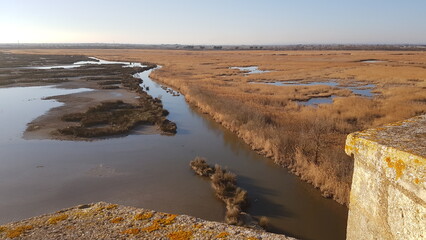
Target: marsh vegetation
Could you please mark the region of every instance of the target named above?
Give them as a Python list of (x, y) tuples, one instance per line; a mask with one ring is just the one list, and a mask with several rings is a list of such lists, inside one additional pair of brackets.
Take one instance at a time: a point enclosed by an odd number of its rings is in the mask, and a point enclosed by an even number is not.
[[(46, 54), (86, 54), (108, 59), (125, 59), (129, 61), (145, 61), (154, 62), (164, 67), (150, 75), (154, 79), (173, 87), (183, 93), (189, 102), (211, 116), (218, 122), (235, 133), (255, 150), (273, 159), (275, 163), (288, 168), (303, 179), (321, 190), (324, 196), (330, 197), (343, 204), (348, 204), (348, 199), (353, 165), (352, 161), (344, 152), (345, 138), (348, 133), (385, 124), (426, 113), (425, 99), (426, 79), (426, 53), (420, 52), (399, 51), (395, 52), (375, 51), (228, 51), (136, 50), (132, 51), (114, 50), (103, 51), (83, 49), (85, 50), (27, 50), (27, 52), (42, 52)], [(293, 82), (302, 80), (308, 82), (328, 82), (332, 80), (343, 86), (361, 87), (374, 83), (373, 97), (363, 97), (348, 89), (324, 85), (292, 86), (275, 86), (267, 84), (250, 84), (250, 82)], [(245, 75), (239, 69), (229, 69), (235, 66), (255, 66), (271, 71), (266, 73)], [(332, 104), (320, 104), (316, 107), (302, 105), (298, 103), (317, 98), (327, 98), (333, 95)], [(383, 62), (362, 62), (367, 59), (379, 59)]]
[[(144, 89), (149, 88), (148, 94), (161, 100), (162, 105), (170, 111), (169, 119), (179, 124), (180, 129), (175, 137), (164, 137), (157, 134), (132, 134), (128, 137), (112, 138), (91, 142), (19, 140), (19, 144), (10, 144), (8, 139), (3, 139), (7, 146), (1, 153), (5, 167), (2, 176), (4, 182), (8, 179), (14, 180), (2, 189), (13, 189), (14, 194), (3, 196), (2, 219), (10, 219), (14, 216), (26, 217), (83, 202), (93, 202), (100, 197), (112, 202), (123, 201), (128, 205), (136, 205), (171, 212), (179, 212), (217, 221), (223, 220), (225, 216), (224, 205), (214, 197), (208, 183), (196, 179), (188, 173), (187, 159), (193, 158), (194, 153), (214, 159), (222, 166), (228, 166), (238, 174), (237, 186), (250, 191), (251, 206), (245, 210), (256, 219), (264, 215), (268, 216), (269, 221), (264, 219), (264, 223), (270, 222), (270, 230), (274, 232), (284, 232), (296, 236), (311, 238), (329, 239), (335, 236), (344, 236), (346, 209), (334, 202), (320, 197), (319, 193), (286, 171), (272, 164), (265, 164), (265, 158), (255, 153), (233, 134), (214, 122), (211, 118), (186, 103), (183, 95), (175, 96), (178, 89), (174, 88), (174, 95), (170, 90), (171, 85), (160, 85), (148, 77), (152, 70), (135, 75), (144, 82), (139, 84)], [(68, 126), (78, 126), (88, 109), (95, 108), (106, 102), (115, 103), (121, 99), (125, 104), (109, 105), (119, 111), (138, 106), (140, 97), (136, 90), (131, 91), (111, 81), (110, 86), (118, 85), (119, 89), (110, 90), (100, 89), (98, 82), (121, 80), (120, 75), (101, 75), (79, 78), (72, 78), (58, 86), (70, 88), (80, 87), (91, 88), (91, 92), (54, 97), (56, 93), (49, 93), (53, 100), (65, 103), (62, 107), (53, 109), (44, 117), (55, 113), (61, 124), (59, 129)], [(21, 95), (9, 98), (18, 106), (24, 106), (28, 109), (27, 103), (20, 103)], [(24, 207), (16, 203), (16, 193), (26, 197)], [(67, 119), (75, 122), (62, 121), (61, 117), (68, 114), (77, 114)], [(129, 59), (110, 56), (112, 60), (136, 61), (136, 59)], [(82, 71), (81, 67), (64, 70), (52, 69), (54, 71)], [(109, 124), (93, 123), (92, 128), (104, 127)], [(33, 121), (31, 126), (44, 128), (39, 121)], [(107, 173), (92, 175), (100, 171), (88, 169), (106, 169)], [(37, 183), (38, 188), (26, 187), (28, 182)], [(62, 108), (70, 104), (71, 99), (76, 101), (72, 108)], [(24, 175), (19, 174), (11, 168), (29, 173)], [(30, 93), (25, 99), (30, 99), (37, 95)], [(34, 113), (33, 117), (44, 113), (41, 111)], [(25, 163), (16, 161), (18, 155)], [(102, 65), (94, 65), (90, 67), (102, 68)], [(24, 125), (33, 118), (26, 118)], [(34, 162), (42, 168), (34, 168)], [(57, 194), (52, 195), (52, 186)], [(242, 218), (247, 219), (248, 215), (242, 214)], [(35, 81), (33, 85), (44, 85)], [(139, 199), (141, 203), (135, 203), (134, 199)], [(151, 129), (143, 127), (135, 130)], [(150, 183), (141, 185), (140, 181)], [(25, 211), (14, 211), (25, 208)], [(306, 229), (306, 224), (312, 227)], [(109, 174), (113, 170), (113, 177)]]
[(144, 103), (138, 106), (129, 104), (122, 101), (108, 102), (103, 102), (99, 105), (91, 108), (83, 113), (75, 113), (67, 114), (62, 117), (62, 121), (73, 122), (78, 122), (79, 126), (71, 126), (57, 130), (59, 133), (76, 137), (85, 138), (89, 138), (109, 136), (124, 134), (128, 133), (138, 125), (152, 125), (157, 124), (165, 134), (176, 134), (176, 124), (173, 123), (165, 119), (161, 103), (150, 98), (147, 98)]

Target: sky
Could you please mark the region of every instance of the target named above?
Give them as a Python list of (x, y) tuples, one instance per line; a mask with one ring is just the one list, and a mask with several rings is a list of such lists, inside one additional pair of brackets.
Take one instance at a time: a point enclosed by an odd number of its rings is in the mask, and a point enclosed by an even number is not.
[(261, 0), (115, 0), (0, 0), (0, 43), (122, 43), (145, 44), (213, 44), (236, 45), (335, 44), (426, 44), (426, 0)]

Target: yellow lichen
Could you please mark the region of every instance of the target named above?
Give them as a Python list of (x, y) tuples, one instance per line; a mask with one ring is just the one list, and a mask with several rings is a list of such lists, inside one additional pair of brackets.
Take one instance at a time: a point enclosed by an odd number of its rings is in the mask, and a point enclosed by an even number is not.
[(420, 179), (416, 178), (415, 178), (413, 182), (416, 184), (418, 184), (422, 181)]
[(109, 210), (117, 208), (119, 206), (116, 204), (111, 204), (107, 206), (106, 209)]
[(140, 229), (136, 228), (133, 228), (125, 230), (121, 233), (131, 235), (135, 235), (139, 233), (140, 231)]
[(150, 219), (153, 215), (153, 213), (151, 212), (147, 212), (143, 213), (139, 213), (134, 216), (134, 219), (137, 220), (143, 220)]
[(47, 224), (57, 224), (57, 223), (65, 220), (69, 217), (68, 216), (67, 214), (62, 214), (60, 215), (54, 216), (50, 218), (47, 220)]
[(203, 226), (203, 224), (199, 223), (200, 224), (195, 224), (194, 223), (193, 228), (198, 229), (202, 228)]
[(398, 180), (403, 174), (404, 169), (405, 171), (406, 166), (403, 160), (398, 160), (394, 162), (393, 163), (389, 156), (384, 160), (387, 162), (387, 166), (390, 168), (394, 168), (396, 173), (396, 180)]
[(230, 235), (229, 234), (228, 232), (223, 232), (219, 233), (217, 236), (216, 234), (216, 238), (226, 238)]
[(150, 233), (157, 230), (161, 228), (160, 224), (159, 223), (154, 221), (151, 225), (142, 229), (144, 231)]
[(192, 235), (192, 232), (188, 231), (184, 231), (180, 230), (179, 231), (173, 232), (168, 234), (168, 237), (172, 240), (187, 240), (191, 239)]
[(247, 240), (260, 240), (258, 238), (254, 237), (248, 237)]
[(166, 218), (156, 219), (153, 221), (151, 225), (147, 227), (142, 229), (143, 231), (150, 232), (157, 230), (167, 225), (173, 224), (177, 215), (171, 214), (165, 214)]
[(418, 159), (414, 159), (414, 161), (413, 162), (418, 165), (424, 165), (425, 164), (424, 160), (422, 163), (422, 161)]
[(74, 216), (79, 218), (82, 217), (86, 217), (94, 214), (88, 211), (78, 211), (73, 214)]
[(105, 209), (105, 207), (101, 206), (98, 207), (94, 210), (97, 211), (101, 211)]
[(6, 237), (9, 238), (15, 238), (20, 236), (26, 231), (33, 229), (34, 228), (30, 225), (23, 225), (25, 226), (20, 226), (15, 228), (8, 231), (7, 230)]
[(177, 216), (178, 215), (170, 214), (165, 215), (167, 216), (167, 218), (159, 219), (156, 220), (162, 225), (169, 225), (173, 223), (174, 223), (174, 221)]
[(112, 223), (119, 223), (123, 221), (125, 219), (122, 217), (115, 217), (117, 218), (113, 218), (113, 219), (109, 221)]

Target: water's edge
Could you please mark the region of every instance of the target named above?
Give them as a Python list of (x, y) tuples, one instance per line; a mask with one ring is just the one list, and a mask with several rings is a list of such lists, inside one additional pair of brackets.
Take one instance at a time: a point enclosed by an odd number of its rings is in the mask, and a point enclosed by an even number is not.
[[(185, 100), (184, 96), (172, 93), (149, 77), (153, 70), (149, 70), (138, 74), (143, 80), (142, 86), (149, 87), (148, 93), (152, 96), (161, 98), (164, 106), (170, 113), (168, 118), (178, 125), (178, 133), (173, 137), (158, 135), (131, 135), (126, 137), (93, 142), (80, 142), (45, 140), (15, 141), (0, 144), (0, 157), (3, 167), (0, 171), (0, 191), (11, 193), (0, 197), (0, 211), (6, 216), (11, 216), (15, 219), (32, 216), (83, 203), (104, 201), (174, 213), (191, 215), (209, 220), (223, 221), (224, 207), (215, 197), (208, 183), (191, 172), (188, 165), (195, 156), (206, 156), (212, 164), (217, 163), (227, 167), (239, 176), (238, 185), (249, 191), (251, 205), (247, 212), (254, 216), (266, 216), (270, 219), (273, 231), (307, 239), (344, 239), (347, 210), (330, 199), (323, 199), (318, 191), (266, 158), (256, 153), (235, 134), (228, 130)], [(5, 221), (1, 216), (0, 221)]]

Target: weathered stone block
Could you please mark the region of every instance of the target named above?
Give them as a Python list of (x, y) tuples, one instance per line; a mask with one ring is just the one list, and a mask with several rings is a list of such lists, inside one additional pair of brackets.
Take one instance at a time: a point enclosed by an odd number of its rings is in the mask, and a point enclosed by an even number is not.
[(347, 138), (345, 150), (347, 154), (354, 156), (354, 171), (350, 198), (347, 234), (347, 239), (426, 239), (426, 114), (408, 120), (388, 125), (383, 127), (350, 134)]

